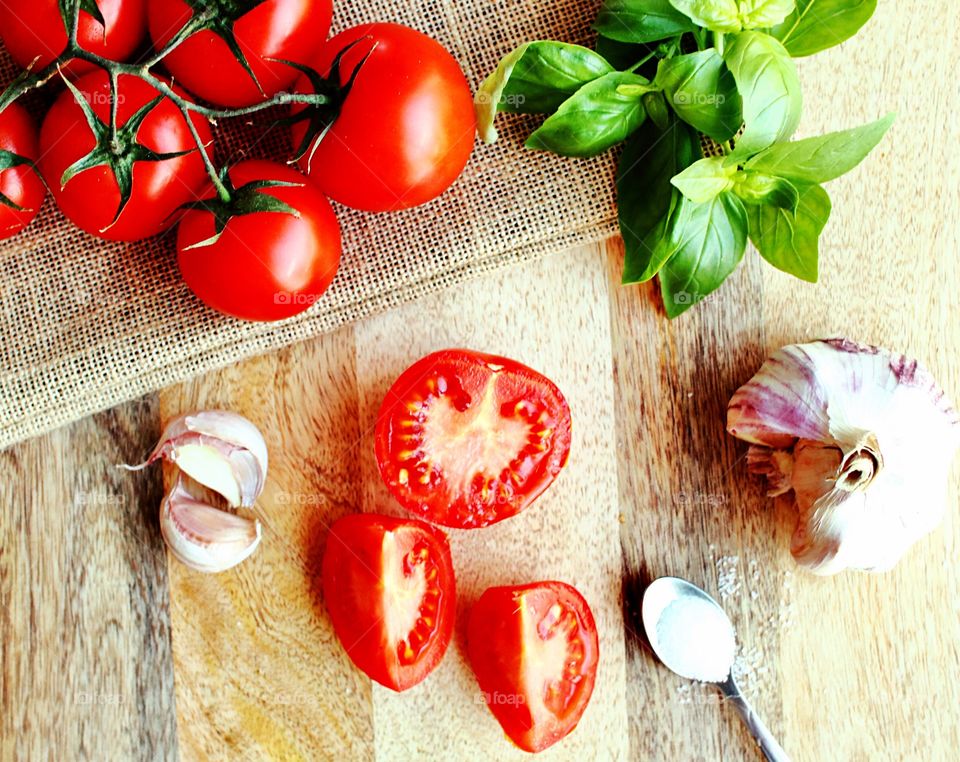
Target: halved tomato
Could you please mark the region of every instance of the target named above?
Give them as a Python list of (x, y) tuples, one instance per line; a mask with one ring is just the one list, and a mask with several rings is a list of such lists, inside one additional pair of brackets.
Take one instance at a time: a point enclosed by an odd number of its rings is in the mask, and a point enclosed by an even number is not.
[(567, 461), (571, 438), (570, 409), (558, 388), (545, 376), (513, 360), (461, 349), (450, 349), (428, 355), (406, 370), (392, 386), (382, 404), (376, 425), (376, 456), (380, 473), (390, 491), (407, 510), (438, 524), (460, 528), (484, 527), (514, 515), (530, 505), (555, 479)]
[(341, 519), (332, 526), (323, 561), (323, 588), (325, 601), (337, 636), (353, 662), (371, 678), (396, 691), (403, 691), (421, 682), (441, 661), (451, 638), (455, 609), (455, 580), (448, 540), (442, 531), (426, 523), (373, 514), (354, 514)]
[(590, 699), (594, 685), (599, 653), (596, 625), (587, 602), (575, 588), (562, 582), (544, 581), (516, 587), (495, 587), (486, 590), (471, 610), (468, 628), (468, 654), (486, 703), (506, 733), (517, 746), (529, 752), (542, 751), (568, 735), (577, 725)]

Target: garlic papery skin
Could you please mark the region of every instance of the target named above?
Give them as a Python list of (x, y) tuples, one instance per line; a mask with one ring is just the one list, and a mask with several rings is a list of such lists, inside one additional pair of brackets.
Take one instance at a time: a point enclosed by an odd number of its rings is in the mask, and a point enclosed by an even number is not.
[(748, 471), (766, 476), (771, 496), (794, 492), (799, 515), (790, 550), (799, 564), (817, 574), (833, 574), (848, 568), (875, 571), (889, 570), (916, 541), (934, 529), (942, 519), (946, 506), (947, 474), (960, 441), (960, 418), (948, 398), (925, 369), (905, 356), (842, 338), (784, 347), (768, 359), (755, 376), (735, 393), (728, 406), (727, 431), (751, 444), (747, 456)]
[(172, 552), (182, 563), (198, 571), (212, 573), (221, 572), (238, 564), (250, 556), (259, 545), (262, 535), (260, 522), (255, 519), (250, 519), (216, 508), (194, 498), (185, 487), (180, 476), (161, 504), (160, 523), (161, 531), (165, 541)]
[(254, 424), (239, 414), (228, 411), (214, 410), (185, 414), (171, 420), (165, 428), (158, 443), (143, 465), (128, 468), (142, 468), (162, 458), (174, 464), (197, 482), (221, 495), (234, 507), (251, 507), (263, 490), (268, 466), (267, 448), (262, 435)]

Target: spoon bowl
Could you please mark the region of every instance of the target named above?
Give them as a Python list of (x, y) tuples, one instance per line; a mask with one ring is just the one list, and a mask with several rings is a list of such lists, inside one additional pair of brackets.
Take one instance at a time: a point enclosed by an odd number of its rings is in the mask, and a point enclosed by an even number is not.
[[(662, 647), (658, 627), (665, 611), (671, 604), (686, 597), (694, 597), (709, 603), (729, 626), (731, 632), (734, 628), (728, 617), (716, 600), (696, 585), (677, 577), (661, 577), (654, 581), (644, 592), (641, 610), (641, 619), (650, 644), (654, 652), (663, 664), (676, 673), (689, 678), (684, 672), (683, 665), (676, 663), (669, 650)], [(726, 667), (725, 675), (729, 676), (733, 663), (732, 657)], [(724, 633), (710, 633), (718, 637)]]
[[(669, 637), (669, 633), (660, 633), (660, 626), (668, 609), (673, 605), (692, 598), (699, 604), (708, 603), (707, 609), (700, 605), (701, 613), (705, 611), (709, 615), (698, 623), (696, 638), (683, 637), (681, 647), (693, 648), (697, 639), (696, 647), (701, 648), (709, 638), (729, 638), (733, 630), (732, 622), (717, 601), (696, 585), (677, 577), (661, 577), (650, 584), (644, 593), (641, 609), (641, 619), (649, 642), (658, 659), (673, 672), (690, 679), (689, 664), (684, 663), (678, 651), (667, 646), (661, 637)], [(723, 672), (726, 677), (704, 681), (716, 683), (726, 698), (737, 710), (747, 727), (753, 735), (766, 759), (772, 762), (789, 762), (789, 757), (770, 732), (743, 695), (732, 673), (733, 655), (732, 650), (728, 661), (724, 657), (723, 664), (713, 664), (715, 674)], [(688, 619), (684, 619), (683, 625), (692, 624)]]

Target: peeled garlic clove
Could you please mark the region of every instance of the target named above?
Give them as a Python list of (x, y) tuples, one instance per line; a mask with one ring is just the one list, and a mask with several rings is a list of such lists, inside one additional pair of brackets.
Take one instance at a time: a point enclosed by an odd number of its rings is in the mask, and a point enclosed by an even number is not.
[(162, 502), (160, 519), (161, 531), (165, 541), (175, 556), (186, 565), (198, 571), (215, 573), (231, 568), (249, 557), (256, 549), (261, 539), (261, 527), (259, 521), (249, 519), (215, 508), (193, 498), (183, 486), (182, 480), (178, 478), (177, 482)]
[(197, 412), (179, 416), (168, 423), (157, 444), (145, 463), (131, 468), (142, 468), (162, 458), (174, 463), (184, 472), (201, 484), (223, 496), (231, 506), (251, 507), (263, 490), (268, 464), (267, 448), (262, 435), (253, 423), (238, 414), (228, 411), (215, 410)]
[(831, 574), (849, 568), (879, 571), (891, 568), (914, 542), (939, 525), (946, 505), (946, 474), (960, 441), (960, 419), (942, 390), (915, 360), (877, 348), (842, 339), (787, 346), (773, 355), (749, 382), (735, 393), (728, 408), (727, 430), (751, 444), (747, 456), (748, 470), (766, 476), (772, 496), (793, 490), (800, 517), (791, 550), (798, 563), (816, 573)]

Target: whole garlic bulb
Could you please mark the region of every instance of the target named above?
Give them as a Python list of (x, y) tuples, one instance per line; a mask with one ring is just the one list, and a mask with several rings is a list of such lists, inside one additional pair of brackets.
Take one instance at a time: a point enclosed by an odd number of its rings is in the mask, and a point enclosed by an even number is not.
[(767, 360), (755, 376), (735, 393), (728, 406), (727, 431), (751, 444), (747, 456), (748, 470), (766, 476), (772, 496), (793, 491), (800, 516), (791, 549), (797, 563), (817, 574), (833, 574), (847, 568), (880, 571), (892, 568), (911, 545), (940, 524), (946, 505), (947, 472), (960, 441), (960, 418), (945, 394), (919, 362), (885, 350), (840, 338), (784, 347)]

